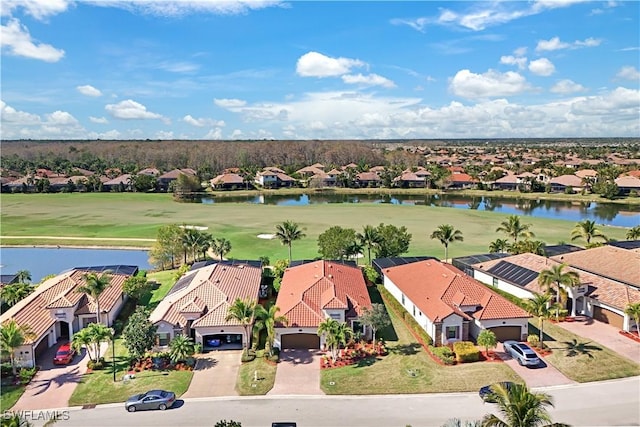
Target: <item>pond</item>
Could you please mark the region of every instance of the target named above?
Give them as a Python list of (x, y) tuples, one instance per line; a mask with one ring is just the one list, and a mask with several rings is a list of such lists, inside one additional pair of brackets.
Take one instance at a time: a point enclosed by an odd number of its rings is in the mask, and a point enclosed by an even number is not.
[(39, 283), (43, 277), (52, 274), (57, 274), (75, 267), (80, 267), (110, 265), (136, 265), (142, 270), (152, 269), (148, 262), (148, 252), (143, 250), (86, 249), (52, 248), (4, 248), (0, 249), (0, 274), (14, 274), (21, 270), (28, 270), (31, 274), (33, 283)]
[(562, 201), (527, 199), (518, 199), (499, 197), (474, 197), (449, 194), (439, 195), (417, 195), (397, 194), (393, 195), (371, 194), (302, 194), (300, 195), (266, 195), (244, 196), (203, 197), (195, 201), (207, 204), (230, 203), (242, 203), (280, 205), (306, 205), (336, 203), (382, 203), (400, 205), (415, 205), (448, 207), (462, 209), (472, 209), (511, 214), (558, 219), (577, 222), (587, 219), (595, 221), (599, 224), (614, 226), (631, 227), (640, 224), (640, 206), (636, 205), (604, 203), (572, 201)]

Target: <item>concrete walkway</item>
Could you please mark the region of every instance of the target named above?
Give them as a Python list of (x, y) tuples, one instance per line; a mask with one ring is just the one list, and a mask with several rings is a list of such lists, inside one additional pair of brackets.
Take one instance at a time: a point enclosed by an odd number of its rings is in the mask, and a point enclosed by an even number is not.
[(280, 352), (280, 361), (278, 364), (274, 386), (268, 393), (268, 395), (320, 395), (324, 394), (320, 388), (320, 351), (313, 350), (287, 349)]
[(578, 321), (570, 322), (560, 322), (555, 324), (575, 334), (600, 344), (623, 356), (628, 358), (637, 363), (640, 363), (640, 343), (633, 340), (620, 334), (619, 329), (608, 324), (597, 321), (587, 317), (579, 317)]
[[(52, 361), (60, 344), (56, 344), (45, 352), (40, 358), (39, 363), (41, 368), (27, 386), (24, 393), (18, 400), (12, 409), (14, 411), (40, 409), (50, 409), (68, 407), (70, 398), (86, 370), (89, 357), (85, 350), (74, 358), (73, 362), (67, 365), (54, 365)], [(108, 347), (109, 343), (101, 343), (101, 353), (103, 356)]]
[(224, 350), (222, 351), (214, 351), (198, 355), (193, 377), (186, 393), (180, 397), (184, 398), (207, 397), (216, 396), (237, 396), (238, 394), (235, 387), (241, 362), (241, 358), (242, 350)]

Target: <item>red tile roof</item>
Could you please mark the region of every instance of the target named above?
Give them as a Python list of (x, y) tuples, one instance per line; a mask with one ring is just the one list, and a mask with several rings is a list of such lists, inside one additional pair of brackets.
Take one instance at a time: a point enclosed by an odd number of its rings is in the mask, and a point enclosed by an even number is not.
[(477, 182), (477, 180), (471, 176), (465, 173), (454, 173), (449, 176), (449, 179), (453, 182)]
[(287, 269), (283, 277), (276, 304), (280, 309), (280, 314), (288, 318), (288, 327), (317, 327), (326, 317), (322, 309), (333, 309), (348, 310), (347, 314), (352, 310), (357, 314), (361, 314), (363, 308), (372, 306), (367, 290), (363, 275), (359, 268), (329, 261), (315, 261)]
[(605, 245), (603, 246), (564, 254), (552, 257), (555, 261), (563, 262), (580, 269), (588, 271), (592, 273), (635, 285), (636, 287), (640, 287), (640, 254), (633, 251), (613, 246)]
[[(531, 317), (528, 313), (453, 266), (436, 260), (427, 260), (384, 269), (382, 273), (386, 276), (431, 320), (438, 322), (454, 313), (468, 319), (475, 318), (481, 320), (497, 319), (526, 318)], [(464, 306), (479, 305), (473, 312), (465, 313), (461, 311)]]
[(234, 184), (244, 184), (244, 180), (243, 177), (235, 173), (226, 173), (217, 176), (211, 180), (211, 185)]

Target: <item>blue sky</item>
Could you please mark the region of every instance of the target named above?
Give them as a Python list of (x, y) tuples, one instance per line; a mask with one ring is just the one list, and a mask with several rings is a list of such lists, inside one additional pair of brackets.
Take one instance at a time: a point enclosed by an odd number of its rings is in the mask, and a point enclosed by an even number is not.
[(345, 139), (587, 137), (640, 136), (640, 3), (635, 1), (599, 1), (559, 0), (470, 2), (396, 1), (392, 2), (220, 1), (131, 1), (2, 0), (1, 118), (3, 139)]

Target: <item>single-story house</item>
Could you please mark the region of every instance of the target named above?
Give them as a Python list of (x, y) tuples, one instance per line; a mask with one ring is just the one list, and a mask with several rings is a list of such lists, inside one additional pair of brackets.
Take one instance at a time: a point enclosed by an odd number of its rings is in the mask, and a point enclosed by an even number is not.
[(103, 183), (103, 189), (110, 191), (115, 191), (119, 189), (126, 190), (131, 189), (132, 175), (130, 174), (124, 174), (109, 180)]
[(407, 188), (426, 187), (426, 176), (419, 176), (415, 173), (410, 171), (404, 171), (401, 175), (393, 179), (394, 185), (400, 187)]
[(219, 262), (190, 270), (178, 280), (150, 316), (151, 323), (157, 325), (156, 346), (165, 348), (176, 335), (188, 336), (205, 347), (223, 344), (231, 344), (239, 348), (243, 343), (244, 329), (237, 320), (226, 320), (229, 307), (238, 299), (257, 304), (260, 288), (262, 269), (248, 264), (232, 264), (224, 262)]
[(223, 173), (210, 180), (211, 188), (218, 190), (222, 189), (225, 190), (231, 189), (232, 190), (239, 189), (243, 189), (249, 187), (250, 185), (249, 181), (245, 181), (245, 179), (240, 175), (236, 173)]
[(175, 169), (158, 176), (158, 186), (161, 191), (167, 191), (170, 185), (173, 181), (177, 180), (180, 175), (184, 175), (192, 177), (197, 177), (197, 172), (190, 168), (184, 168), (182, 169)]
[(552, 178), (549, 182), (552, 192), (563, 192), (570, 188), (572, 191), (577, 192), (581, 191), (585, 186), (583, 179), (575, 175), (563, 175), (556, 177)]
[(621, 176), (615, 179), (615, 182), (618, 187), (621, 194), (629, 194), (632, 190), (640, 194), (640, 178), (630, 175), (624, 175), (626, 176)]
[(355, 331), (362, 331), (366, 337), (371, 332), (358, 323), (358, 318), (363, 312), (363, 308), (371, 308), (371, 302), (362, 272), (358, 267), (336, 262), (320, 260), (297, 265), (286, 270), (282, 279), (276, 303), (280, 309), (279, 314), (287, 318), (289, 323), (276, 325), (275, 347), (282, 349), (294, 348), (317, 349), (324, 348), (326, 338), (318, 336), (317, 331), (320, 324), (328, 318), (332, 318), (340, 322), (345, 322)]
[(138, 266), (101, 266), (99, 267), (78, 267), (47, 280), (36, 287), (34, 292), (3, 313), (0, 318), (0, 324), (12, 319), (20, 325), (29, 326), (34, 335), (33, 340), (27, 340), (15, 353), (17, 364), (24, 367), (31, 367), (41, 364), (39, 359), (46, 350), (61, 341), (70, 341), (74, 333), (92, 323), (96, 322), (96, 308), (93, 300), (87, 295), (77, 290), (86, 283), (84, 278), (87, 273), (108, 274), (111, 278), (110, 285), (99, 297), (101, 313), (100, 322), (109, 326), (113, 323), (126, 300), (126, 296), (122, 291), (123, 282), (138, 271)]
[(265, 188), (274, 188), (291, 187), (295, 185), (296, 181), (295, 179), (287, 175), (283, 172), (279, 172), (275, 170), (266, 168), (262, 171), (259, 171), (256, 173), (255, 182), (261, 186)]
[(379, 187), (382, 181), (378, 174), (374, 172), (362, 172), (356, 174), (355, 180), (358, 187)]
[(383, 285), (427, 333), (433, 340), (435, 345), (446, 345), (456, 341), (474, 340), (483, 329), (492, 330), (500, 341), (511, 339), (525, 340), (528, 333), (528, 320), (531, 316), (524, 310), (467, 275), (452, 265), (435, 260), (427, 260), (383, 269)]

